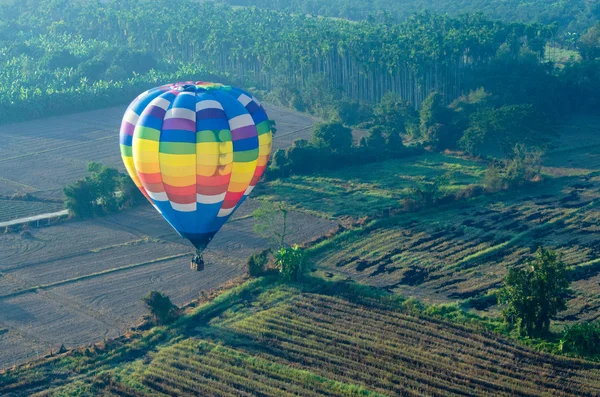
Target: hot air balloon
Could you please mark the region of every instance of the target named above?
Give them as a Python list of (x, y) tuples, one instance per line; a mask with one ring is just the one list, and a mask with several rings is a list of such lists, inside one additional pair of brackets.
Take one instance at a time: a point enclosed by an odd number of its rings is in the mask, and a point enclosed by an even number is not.
[(144, 195), (180, 236), (190, 241), (196, 248), (195, 263), (203, 269), (202, 252), (214, 236), (250, 193), (265, 171), (272, 146), (272, 135), (271, 124), (264, 109), (258, 100), (243, 90), (222, 84), (203, 82), (180, 82), (151, 89), (138, 96), (128, 107), (123, 118), (120, 131), (120, 147), (123, 161), (131, 178)]

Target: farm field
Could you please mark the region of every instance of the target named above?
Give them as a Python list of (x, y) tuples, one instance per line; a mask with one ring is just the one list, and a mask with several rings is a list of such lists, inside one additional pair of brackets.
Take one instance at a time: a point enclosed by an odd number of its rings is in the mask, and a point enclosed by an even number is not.
[[(561, 138), (553, 142), (546, 155), (543, 171), (545, 180), (534, 187), (472, 198), (467, 201), (413, 213), (400, 211), (390, 219), (383, 219), (336, 237), (314, 250), (315, 265), (329, 276), (349, 277), (363, 283), (435, 303), (460, 302), (479, 310), (494, 310), (493, 299), (486, 299), (487, 294), (500, 286), (508, 266), (523, 264), (541, 244), (560, 251), (566, 263), (571, 264), (574, 292), (567, 311), (561, 313), (560, 321), (593, 320), (600, 317), (600, 119), (589, 117), (574, 120), (563, 128), (563, 136), (568, 133), (569, 139)], [(451, 190), (459, 190), (471, 184), (481, 184), (487, 164), (483, 162), (436, 154), (422, 156), (348, 168), (340, 172), (330, 172), (319, 177), (299, 176), (271, 182), (265, 187), (266, 197), (285, 199), (301, 210), (332, 219), (348, 215), (356, 219), (366, 216), (385, 217), (384, 208), (401, 208), (401, 200), (420, 176), (430, 180), (451, 171)]]
[[(236, 220), (229, 222), (212, 242), (205, 255), (207, 266), (204, 272), (189, 271), (189, 260), (194, 249), (181, 239), (149, 205), (104, 218), (81, 222), (70, 222), (50, 227), (31, 230), (32, 236), (25, 238), (17, 234), (0, 234), (0, 313), (0, 328), (8, 331), (0, 334), (0, 344), (12, 345), (11, 349), (1, 350), (0, 367), (46, 352), (51, 346), (55, 350), (62, 344), (72, 347), (119, 335), (132, 326), (145, 310), (140, 299), (153, 289), (167, 293), (178, 306), (198, 297), (201, 290), (208, 290), (245, 274), (245, 261), (253, 253), (266, 247), (269, 243), (257, 237), (252, 231), (253, 219), (248, 216), (257, 205), (250, 200), (240, 210)], [(290, 240), (300, 242), (317, 237), (334, 227), (334, 222), (294, 212), (290, 223), (296, 226)]]
[(0, 376), (0, 393), (7, 396), (40, 395), (67, 395), (72, 392), (111, 396), (177, 396), (206, 394), (224, 396), (257, 395), (269, 396), (316, 395), (341, 396), (361, 395), (378, 396), (396, 395), (417, 396), (507, 396), (518, 395), (541, 396), (594, 396), (600, 393), (600, 365), (592, 363), (535, 352), (503, 339), (452, 323), (403, 311), (399, 305), (373, 294), (362, 294), (348, 284), (319, 282), (298, 287), (277, 285), (270, 279), (258, 279), (243, 284), (192, 310), (174, 325), (134, 334), (120, 340), (95, 346), (86, 351), (82, 348), (64, 355), (35, 362)]
[[(96, 161), (125, 172), (121, 159), (118, 144), (118, 134), (122, 117), (126, 106), (104, 109), (64, 116), (59, 116), (28, 122), (0, 125), (0, 173), (0, 197), (28, 193), (35, 197), (47, 199), (62, 200), (62, 191), (63, 187), (84, 176), (87, 162)], [(278, 130), (274, 143), (274, 149), (289, 146), (294, 139), (310, 137), (310, 127), (317, 121), (310, 116), (271, 105), (265, 105), (270, 117), (277, 121)], [(48, 210), (40, 203), (28, 212), (21, 209), (18, 215), (29, 216), (51, 211), (56, 206), (48, 203)], [(16, 211), (4, 201), (0, 201), (0, 219), (10, 216)], [(27, 162), (27, 167), (22, 166)]]
[[(133, 325), (144, 311), (140, 299), (153, 289), (168, 293), (175, 303), (180, 305), (196, 298), (201, 290), (208, 290), (245, 273), (244, 264), (249, 255), (269, 244), (254, 235), (250, 213), (259, 205), (249, 199), (234, 216), (238, 221), (230, 222), (214, 240), (205, 256), (209, 264), (204, 272), (190, 272), (188, 265), (193, 249), (171, 229), (149, 204), (119, 214), (87, 221), (62, 223), (49, 227), (31, 229), (31, 236), (9, 233), (0, 235), (0, 368), (35, 357), (61, 345), (74, 346), (117, 336)], [(0, 197), (28, 193), (35, 198), (61, 200), (63, 186), (83, 176), (87, 161), (98, 161), (123, 170), (117, 144), (119, 124), (123, 109), (119, 107), (29, 122), (0, 126)], [(294, 138), (307, 136), (316, 119), (299, 113), (269, 106), (269, 114), (277, 120), (280, 137), (275, 142), (275, 146), (287, 145)], [(61, 210), (62, 204), (57, 201), (31, 201), (0, 199), (0, 221)], [(298, 225), (292, 238), (298, 243), (319, 236), (335, 226), (334, 222), (295, 212), (290, 220)]]
[(435, 178), (447, 176), (449, 180), (448, 190), (459, 191), (470, 185), (480, 184), (488, 164), (453, 156), (431, 153), (429, 154), (348, 167), (342, 170), (324, 172), (318, 176), (294, 176), (265, 183), (257, 187), (257, 192), (261, 193), (261, 199), (272, 200), (283, 200), (303, 210), (328, 218), (344, 216), (359, 217), (376, 215), (385, 210), (400, 208), (402, 199), (410, 194), (410, 188), (415, 187), (419, 181), (432, 182)]

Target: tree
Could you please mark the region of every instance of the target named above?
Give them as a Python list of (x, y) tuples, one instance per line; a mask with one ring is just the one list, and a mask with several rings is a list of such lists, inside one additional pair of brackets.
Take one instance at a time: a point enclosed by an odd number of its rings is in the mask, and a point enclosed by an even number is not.
[(148, 309), (153, 317), (154, 324), (163, 325), (168, 324), (176, 319), (179, 314), (179, 308), (172, 303), (169, 297), (157, 291), (151, 291), (147, 296), (142, 299)]
[(537, 251), (533, 260), (530, 260), (524, 268), (510, 268), (508, 273), (504, 280), (504, 285), (499, 293), (499, 301), (506, 305), (502, 312), (506, 323), (517, 328), (520, 334), (535, 337), (541, 337), (548, 334), (551, 320), (561, 311), (566, 309), (566, 303), (569, 292), (570, 281), (567, 272), (567, 267), (558, 254), (552, 251), (540, 247)]
[(88, 178), (77, 180), (74, 184), (65, 187), (63, 190), (65, 197), (65, 205), (71, 217), (80, 219), (85, 219), (93, 217), (96, 213), (97, 199), (97, 187), (95, 183)]
[(593, 60), (600, 57), (600, 21), (593, 26), (584, 34), (579, 38), (578, 45), (582, 58), (586, 60)]
[(451, 131), (450, 125), (452, 118), (452, 111), (444, 105), (442, 96), (438, 92), (433, 92), (424, 100), (420, 112), (420, 129), (421, 135), (427, 143), (437, 149), (443, 149), (451, 146), (451, 141), (450, 137)]
[(305, 253), (296, 245), (289, 247), (282, 247), (277, 251), (275, 253), (275, 266), (279, 269), (282, 279), (286, 281), (296, 281), (300, 280), (305, 269), (306, 261)]
[(560, 350), (564, 352), (572, 352), (584, 356), (600, 356), (600, 321), (594, 322), (587, 322), (566, 326), (563, 332), (563, 335), (559, 343)]
[(258, 235), (269, 240), (281, 248), (285, 246), (286, 238), (290, 232), (288, 221), (288, 216), (290, 209), (286, 203), (282, 202), (263, 201), (260, 207), (252, 213), (255, 221), (254, 230)]
[(344, 153), (349, 151), (351, 149), (353, 141), (352, 130), (344, 126), (343, 124), (335, 122), (325, 123), (317, 124), (314, 129), (312, 135), (312, 142), (316, 147), (321, 148), (329, 149), (333, 151)]

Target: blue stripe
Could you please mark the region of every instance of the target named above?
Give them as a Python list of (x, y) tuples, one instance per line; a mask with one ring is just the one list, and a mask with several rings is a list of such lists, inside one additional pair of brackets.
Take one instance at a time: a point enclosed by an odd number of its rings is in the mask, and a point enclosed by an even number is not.
[(233, 147), (234, 153), (240, 151), (244, 151), (257, 149), (258, 147), (258, 138), (256, 137), (252, 137), (244, 139), (233, 141)]
[(211, 130), (216, 131), (225, 129), (229, 129), (229, 123), (227, 119), (223, 118), (211, 118), (207, 119), (200, 119), (196, 121), (197, 131)]
[(160, 142), (177, 142), (196, 143), (196, 133), (185, 130), (162, 130), (160, 138)]
[(120, 144), (128, 146), (132, 146), (132, 144), (133, 136), (125, 134), (121, 134), (120, 139)]
[(149, 115), (142, 115), (138, 121), (137, 125), (140, 125), (145, 127), (152, 128), (158, 130), (162, 130), (163, 120), (156, 117)]

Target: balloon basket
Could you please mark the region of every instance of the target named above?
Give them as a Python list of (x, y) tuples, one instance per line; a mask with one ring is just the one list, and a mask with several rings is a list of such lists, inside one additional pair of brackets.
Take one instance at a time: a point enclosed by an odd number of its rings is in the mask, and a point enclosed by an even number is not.
[(190, 262), (190, 269), (193, 271), (203, 271), (205, 267), (204, 261), (202, 257), (202, 256), (195, 255), (191, 261)]

